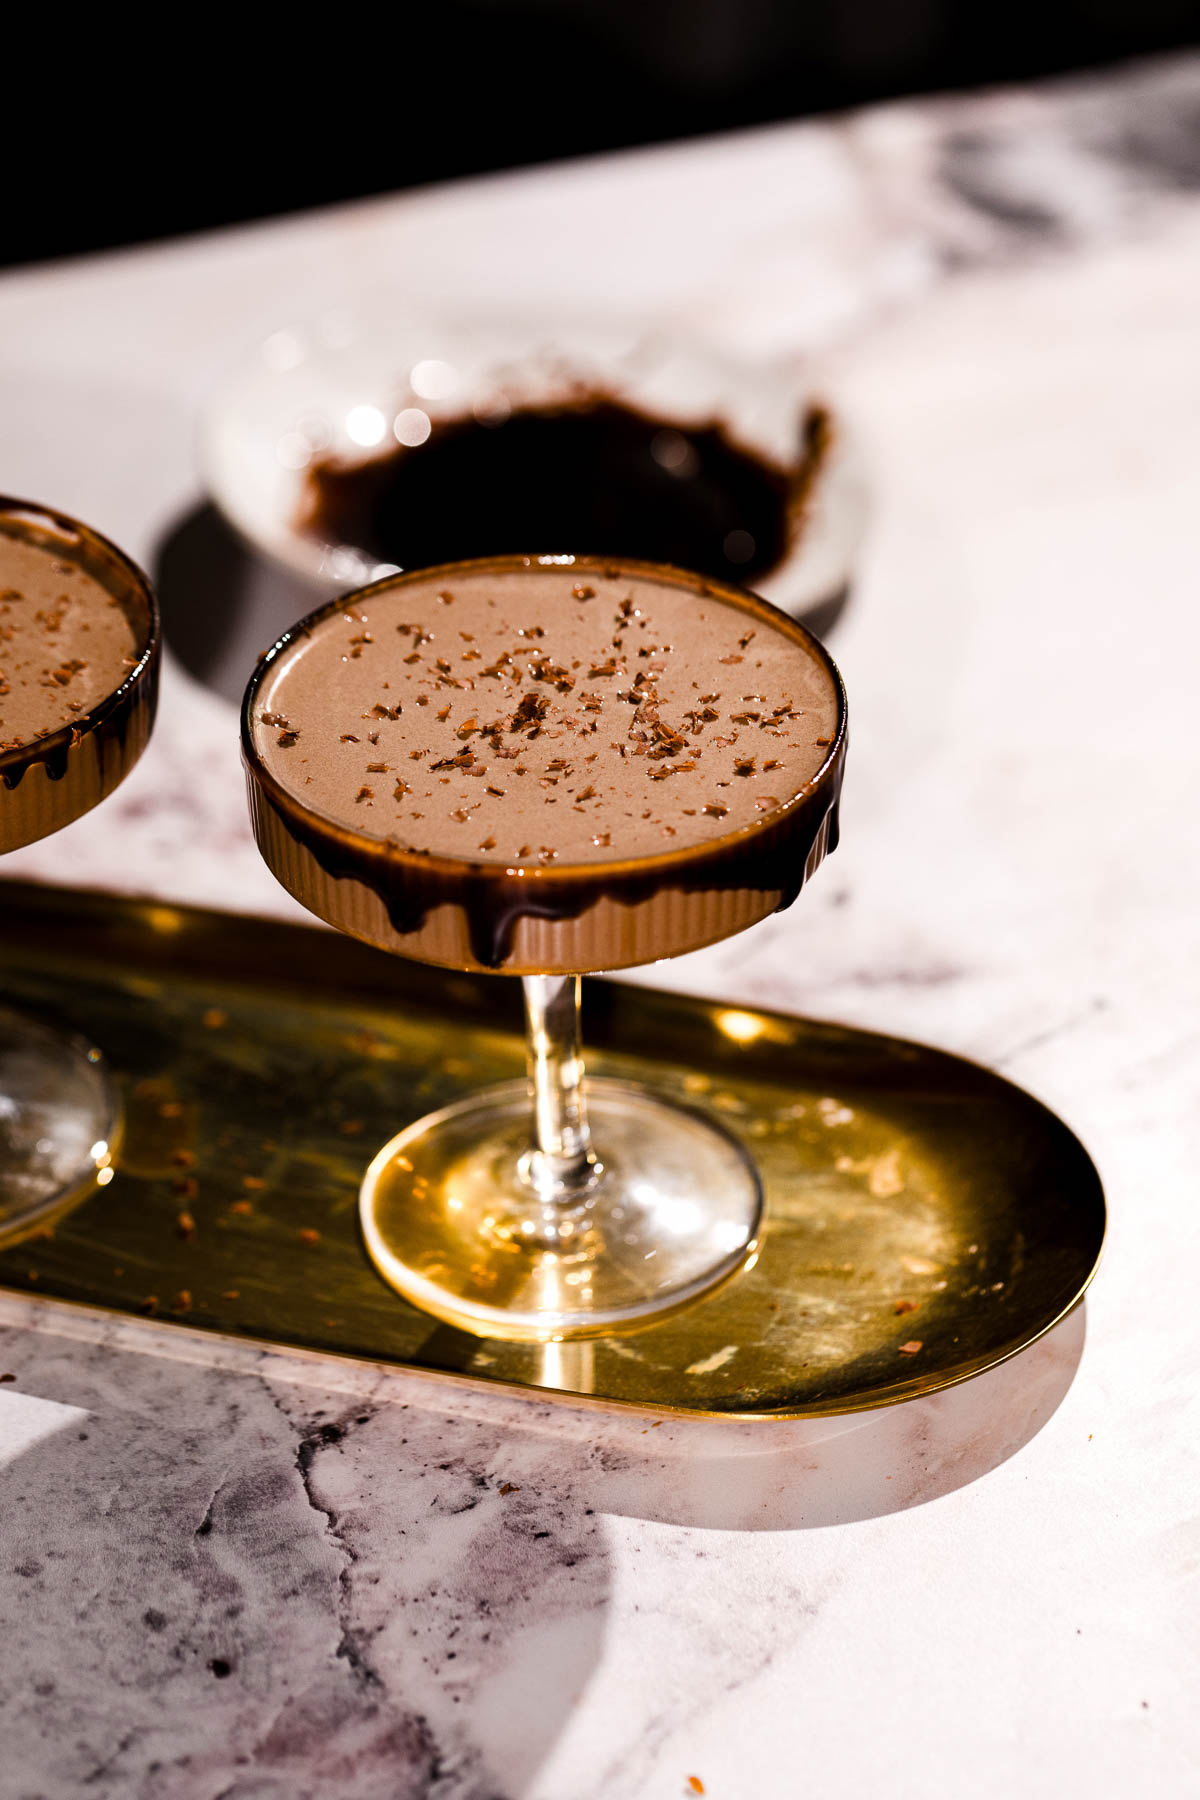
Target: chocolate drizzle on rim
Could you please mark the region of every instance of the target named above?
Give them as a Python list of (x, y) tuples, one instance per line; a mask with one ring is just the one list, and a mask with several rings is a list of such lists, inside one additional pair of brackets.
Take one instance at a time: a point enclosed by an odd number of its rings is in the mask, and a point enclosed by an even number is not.
[[(421, 853), (386, 838), (360, 833), (302, 804), (267, 767), (254, 742), (253, 723), (261, 686), (278, 658), (332, 615), (410, 580), (428, 584), (429, 570), (389, 577), (353, 596), (340, 596), (298, 623), (261, 660), (247, 688), (242, 711), (242, 744), (256, 829), (262, 843), (261, 818), (269, 814), (328, 877), (358, 882), (379, 897), (394, 931), (404, 938), (417, 932), (436, 909), (449, 905), (462, 909), (472, 957), (479, 967), (497, 971), (511, 958), (516, 927), (522, 918), (555, 921), (575, 920), (603, 898), (634, 908), (671, 889), (683, 893), (736, 890), (779, 893), (778, 910), (794, 902), (812, 860), (837, 846), (839, 801), (846, 747), (846, 704), (839, 674), (821, 644), (803, 627), (757, 597), (670, 567), (619, 559), (619, 571), (724, 600), (800, 644), (825, 671), (836, 696), (837, 722), (819, 769), (804, 786), (758, 820), (723, 836), (655, 855), (572, 864), (504, 864)], [(465, 574), (569, 566), (580, 575), (614, 573), (613, 558), (539, 558), (511, 556), (443, 566), (435, 574), (449, 586)]]
[[(106, 789), (114, 786), (124, 770), (127, 745), (132, 738), (139, 751), (149, 734), (156, 705), (161, 626), (156, 597), (146, 576), (115, 544), (79, 521), (36, 503), (0, 495), (0, 520), (27, 542), (56, 553), (90, 574), (119, 601), (136, 634), (138, 658), (118, 685), (89, 710), (57, 729), (0, 752), (0, 784), (10, 793), (18, 788), (30, 768), (41, 764), (50, 780), (61, 783), (83, 739), (91, 739)], [(0, 848), (5, 848), (0, 828)]]

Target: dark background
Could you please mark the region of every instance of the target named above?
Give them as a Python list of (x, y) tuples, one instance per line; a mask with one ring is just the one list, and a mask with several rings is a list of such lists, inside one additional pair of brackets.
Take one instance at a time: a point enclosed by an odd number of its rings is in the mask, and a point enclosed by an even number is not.
[(1182, 46), (1197, 35), (1194, 0), (883, 0), (437, 0), (423, 6), (271, 10), (230, 29), (228, 17), (196, 10), (137, 14), (138, 23), (55, 28), (46, 20), (37, 39), (6, 57), (8, 174), (0, 262), (9, 264), (136, 242), (468, 174), (812, 114), (890, 97), (1055, 74)]

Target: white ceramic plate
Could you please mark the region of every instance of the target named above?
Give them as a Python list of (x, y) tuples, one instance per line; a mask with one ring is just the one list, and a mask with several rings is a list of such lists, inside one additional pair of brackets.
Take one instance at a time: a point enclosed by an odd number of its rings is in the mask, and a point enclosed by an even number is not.
[[(202, 420), (200, 451), (203, 477), (220, 511), (249, 545), (331, 594), (395, 571), (356, 544), (327, 543), (299, 528), (309, 462), (332, 452), (339, 460), (365, 460), (396, 441), (416, 442), (441, 418), (549, 400), (573, 382), (602, 387), (650, 411), (698, 423), (720, 418), (736, 438), (787, 465), (794, 460), (804, 413), (816, 398), (786, 366), (739, 363), (670, 331), (640, 332), (603, 322), (574, 320), (568, 326), (512, 317), (413, 318), (380, 297), (365, 305), (274, 332), (220, 390)], [(835, 602), (848, 586), (865, 524), (866, 497), (860, 464), (843, 422), (835, 419), (834, 443), (816, 482), (800, 544), (784, 562), (754, 585), (793, 615), (810, 614)]]

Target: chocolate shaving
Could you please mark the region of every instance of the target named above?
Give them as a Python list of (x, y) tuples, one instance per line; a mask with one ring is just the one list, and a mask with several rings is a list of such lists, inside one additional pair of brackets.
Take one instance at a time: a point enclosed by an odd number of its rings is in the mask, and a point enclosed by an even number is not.
[(535, 660), (530, 664), (529, 673), (532, 679), (552, 685), (561, 693), (569, 693), (574, 688), (575, 682), (565, 668), (555, 665), (545, 658)]
[(511, 733), (524, 731), (529, 736), (536, 736), (548, 710), (548, 703), (545, 697), (532, 693), (523, 696), (509, 722), (508, 729)]

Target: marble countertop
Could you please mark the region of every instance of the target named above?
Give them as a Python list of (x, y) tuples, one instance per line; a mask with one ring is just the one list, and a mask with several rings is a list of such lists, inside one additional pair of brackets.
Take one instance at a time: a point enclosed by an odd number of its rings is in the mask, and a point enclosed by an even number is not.
[[(854, 734), (841, 849), (793, 911), (644, 978), (923, 1038), (997, 1066), (1059, 1110), (1096, 1157), (1112, 1206), (1106, 1263), (1085, 1309), (1011, 1364), (929, 1400), (822, 1426), (660, 1429), (495, 1395), (466, 1399), (420, 1377), (220, 1347), (196, 1334), (1, 1298), (0, 1472), (0, 1789), (15, 1800), (131, 1796), (144, 1800), (670, 1800), (799, 1794), (984, 1797), (1195, 1793), (1200, 1777), (1197, 1604), (1200, 1316), (1194, 1300), (1200, 1146), (1200, 733), (1200, 533), (1200, 62), (1188, 57), (1058, 86), (910, 105), (432, 190), (120, 255), (9, 274), (0, 283), (0, 489), (40, 496), (104, 528), (167, 580), (212, 541), (192, 455), (196, 415), (215, 381), (268, 332), (388, 279), (430, 307), (486, 288), (497, 304), (601, 308), (687, 322), (739, 350), (800, 358), (853, 422), (872, 476), (873, 515), (859, 583), (831, 642), (851, 692)], [(256, 856), (246, 821), (231, 702), (170, 658), (156, 740), (118, 796), (56, 838), (7, 858), (6, 873), (296, 916)]]

